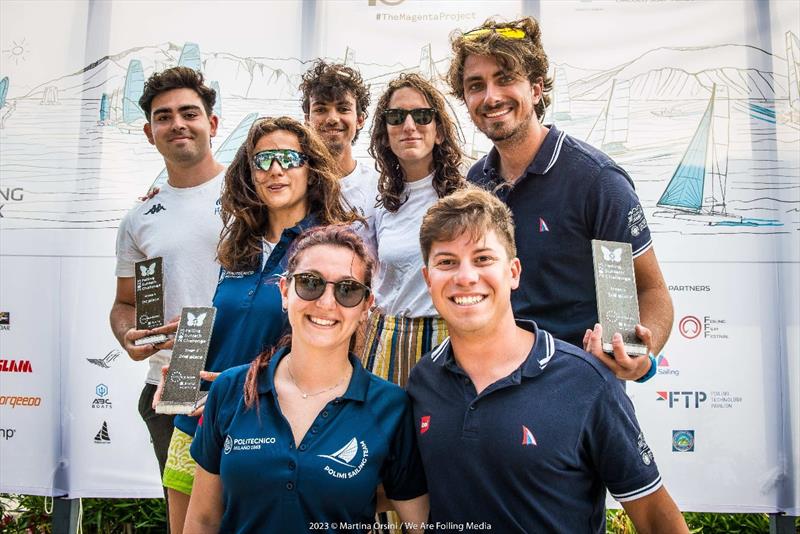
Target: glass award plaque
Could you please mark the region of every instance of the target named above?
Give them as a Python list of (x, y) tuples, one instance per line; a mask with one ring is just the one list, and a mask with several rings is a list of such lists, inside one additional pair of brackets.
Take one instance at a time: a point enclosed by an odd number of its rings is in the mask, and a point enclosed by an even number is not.
[[(159, 327), (164, 325), (164, 297), (163, 274), (163, 262), (161, 256), (135, 262), (135, 296), (136, 330), (147, 330)], [(164, 334), (156, 334), (135, 340), (134, 345), (138, 346), (161, 343), (167, 340), (168, 336)]]

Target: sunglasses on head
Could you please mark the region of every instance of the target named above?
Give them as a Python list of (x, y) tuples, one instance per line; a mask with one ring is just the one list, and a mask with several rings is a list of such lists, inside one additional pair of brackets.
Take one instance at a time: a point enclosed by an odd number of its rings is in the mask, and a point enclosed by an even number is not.
[(511, 27), (500, 27), (498, 28), (480, 28), (474, 29), (463, 34), (463, 38), (467, 40), (473, 40), (492, 33), (495, 33), (506, 39), (518, 40), (525, 39), (527, 36), (524, 30)]
[(259, 152), (253, 156), (253, 163), (255, 167), (267, 172), (272, 165), (273, 161), (277, 161), (284, 170), (300, 167), (308, 161), (308, 156), (300, 152), (290, 149), (279, 149), (275, 150), (267, 150)]
[(337, 303), (345, 307), (350, 308), (357, 306), (370, 295), (370, 290), (367, 286), (355, 280), (344, 280), (337, 282), (331, 282), (314, 273), (295, 273), (288, 278), (294, 281), (295, 291), (298, 297), (307, 301), (313, 301), (318, 299), (323, 295), (328, 284), (334, 285), (334, 297)]
[(410, 114), (417, 125), (425, 125), (430, 124), (437, 112), (432, 108), (417, 108), (412, 110), (402, 109), (388, 109), (383, 112), (384, 117), (388, 125), (400, 125), (404, 123), (408, 115)]

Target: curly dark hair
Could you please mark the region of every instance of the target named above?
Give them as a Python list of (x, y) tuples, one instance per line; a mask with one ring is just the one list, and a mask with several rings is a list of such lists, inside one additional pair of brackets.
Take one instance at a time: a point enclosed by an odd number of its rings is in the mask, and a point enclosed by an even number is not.
[(462, 154), (456, 132), (455, 124), (447, 111), (444, 97), (432, 84), (417, 74), (403, 74), (389, 82), (387, 89), (380, 98), (377, 105), (372, 130), (371, 142), (368, 152), (376, 160), (376, 167), (380, 173), (378, 188), (378, 205), (383, 205), (389, 212), (396, 212), (408, 198), (404, 193), (405, 187), (404, 172), (397, 157), (390, 148), (384, 112), (388, 108), (392, 95), (401, 88), (412, 88), (422, 94), (436, 113), (434, 121), (438, 132), (444, 141), (433, 147), (433, 186), (440, 198), (449, 194), (465, 185), (465, 181), (461, 172)]
[[(338, 224), (336, 225), (320, 226), (307, 230), (295, 239), (289, 251), (286, 276), (290, 276), (295, 272), (300, 259), (303, 253), (312, 247), (326, 245), (337, 247), (352, 251), (356, 257), (364, 263), (364, 280), (357, 280), (370, 288), (375, 262), (363, 241), (349, 226)], [(257, 400), (258, 396), (257, 387), (259, 373), (268, 366), (270, 359), (277, 350), (283, 347), (291, 346), (291, 333), (282, 337), (274, 347), (263, 352), (251, 362), (246, 378), (244, 388), (244, 400), (247, 408), (258, 407)], [(354, 331), (351, 341), (351, 350), (355, 335)]]
[(510, 22), (500, 22), (492, 18), (487, 19), (478, 29), (489, 29), (512, 28), (522, 30), (526, 36), (521, 39), (507, 38), (493, 31), (477, 36), (467, 36), (457, 29), (450, 35), (453, 57), (446, 77), (453, 95), (464, 101), (463, 71), (466, 58), (470, 55), (489, 56), (494, 58), (502, 69), (510, 73), (516, 73), (527, 78), (532, 85), (541, 80), (543, 84), (543, 94), (535, 109), (538, 119), (543, 120), (546, 109), (550, 104), (553, 79), (547, 76), (549, 62), (541, 41), (541, 29), (539, 23), (531, 16)]
[[(355, 100), (358, 117), (367, 120), (370, 101), (369, 87), (365, 84), (361, 75), (357, 70), (342, 64), (330, 64), (319, 58), (303, 75), (299, 88), (302, 95), (302, 108), (306, 118), (310, 113), (310, 102), (312, 98), (328, 102), (334, 102), (341, 99), (350, 92)], [(357, 140), (360, 130), (356, 130), (353, 143)]]
[(205, 85), (203, 74), (189, 67), (177, 66), (152, 74), (145, 83), (143, 93), (138, 102), (145, 115), (146, 120), (150, 122), (153, 99), (161, 94), (171, 90), (186, 88), (194, 90), (201, 99), (207, 115), (211, 117), (217, 95), (215, 90)]
[(260, 118), (251, 126), (246, 140), (238, 150), (226, 173), (221, 200), (223, 228), (217, 252), (219, 263), (226, 269), (232, 271), (248, 269), (260, 264), (262, 252), (262, 238), (268, 233), (269, 227), (268, 209), (258, 196), (253, 179), (253, 157), (256, 144), (263, 136), (279, 130), (289, 131), (297, 137), (303, 153), (307, 156), (308, 177), (307, 196), (309, 211), (315, 215), (318, 223), (323, 225), (364, 221), (354, 210), (348, 209), (342, 198), (338, 177), (338, 167), (323, 142), (313, 130), (296, 120), (288, 117)]

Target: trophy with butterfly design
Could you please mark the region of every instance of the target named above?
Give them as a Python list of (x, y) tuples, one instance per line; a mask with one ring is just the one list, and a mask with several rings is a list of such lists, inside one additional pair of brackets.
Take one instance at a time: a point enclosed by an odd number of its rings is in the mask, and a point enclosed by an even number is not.
[[(136, 330), (147, 330), (163, 326), (165, 321), (164, 310), (163, 261), (161, 257), (156, 257), (143, 260), (135, 263), (135, 302)], [(155, 334), (135, 340), (134, 345), (138, 346), (162, 343), (169, 338), (164, 334)]]
[(631, 245), (627, 243), (598, 240), (592, 240), (592, 247), (598, 318), (603, 330), (602, 337), (602, 347), (604, 352), (613, 353), (611, 338), (617, 332), (622, 335), (625, 351), (630, 355), (646, 355), (649, 351), (635, 333), (635, 326), (640, 322), (636, 284)]
[(183, 307), (179, 324), (176, 334), (169, 370), (167, 374), (161, 399), (156, 407), (156, 412), (162, 414), (189, 414), (204, 403), (207, 392), (200, 392), (200, 371), (204, 370), (216, 312), (215, 307)]

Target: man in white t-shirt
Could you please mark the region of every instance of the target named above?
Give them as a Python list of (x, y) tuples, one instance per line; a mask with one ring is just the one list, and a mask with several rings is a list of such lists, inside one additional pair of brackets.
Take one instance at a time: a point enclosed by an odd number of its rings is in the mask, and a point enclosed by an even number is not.
[[(115, 301), (109, 315), (113, 334), (134, 361), (148, 360), (149, 371), (139, 402), (139, 412), (147, 426), (162, 474), (173, 429), (173, 416), (155, 414), (151, 403), (161, 376), (161, 367), (169, 362), (172, 340), (156, 345), (134, 346), (135, 340), (156, 333), (173, 333), (182, 307), (209, 305), (215, 290), (219, 267), (215, 260), (221, 227), (219, 196), (224, 176), (224, 167), (213, 159), (210, 140), (217, 133), (218, 119), (212, 112), (217, 93), (204, 84), (202, 74), (187, 67), (175, 67), (152, 75), (147, 81), (139, 104), (148, 120), (143, 129), (147, 139), (163, 156), (169, 178), (157, 194), (132, 208), (122, 220), (118, 230), (116, 250), (117, 262), (116, 268), (117, 284)], [(137, 330), (135, 316), (134, 262), (153, 257), (163, 258), (166, 325), (155, 330)]]
[[(371, 229), (374, 218), (377, 191), (378, 174), (371, 159), (359, 161), (353, 157), (353, 146), (367, 118), (370, 99), (369, 90), (358, 71), (342, 64), (330, 64), (318, 59), (303, 76), (299, 89), (302, 94), (302, 105), (306, 122), (319, 134), (338, 163), (342, 174), (340, 183), (343, 196), (365, 219)], [(375, 246), (370, 232), (360, 232), (374, 253)]]

